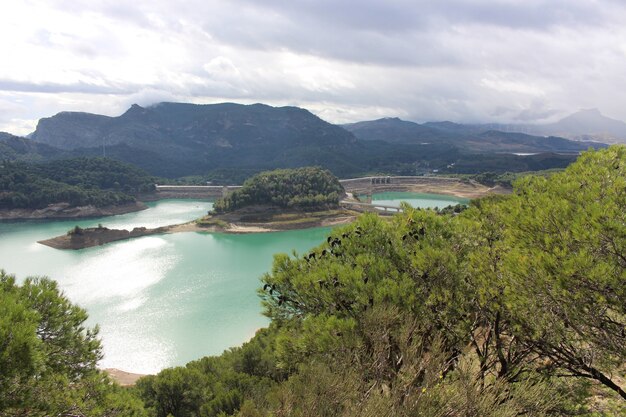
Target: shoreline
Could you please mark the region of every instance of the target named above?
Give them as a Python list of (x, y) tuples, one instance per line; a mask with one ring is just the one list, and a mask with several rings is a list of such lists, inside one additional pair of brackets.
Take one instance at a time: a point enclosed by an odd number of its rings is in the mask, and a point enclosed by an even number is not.
[(68, 203), (56, 203), (40, 209), (0, 209), (0, 221), (39, 220), (55, 220), (84, 219), (124, 214), (144, 210), (149, 207), (141, 201), (135, 201), (137, 202), (114, 206), (97, 207), (92, 205), (71, 207)]

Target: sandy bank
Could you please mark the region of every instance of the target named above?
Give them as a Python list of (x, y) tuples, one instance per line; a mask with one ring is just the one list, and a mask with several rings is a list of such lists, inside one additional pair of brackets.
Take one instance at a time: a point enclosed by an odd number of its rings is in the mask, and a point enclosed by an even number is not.
[(142, 374), (132, 373), (124, 371), (114, 368), (108, 368), (103, 370), (115, 381), (122, 386), (131, 386), (135, 384), (137, 380), (147, 375)]

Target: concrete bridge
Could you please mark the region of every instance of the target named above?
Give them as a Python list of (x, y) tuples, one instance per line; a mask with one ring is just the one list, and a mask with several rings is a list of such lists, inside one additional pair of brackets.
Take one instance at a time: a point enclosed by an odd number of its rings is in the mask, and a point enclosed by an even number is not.
[(340, 200), (340, 206), (350, 209), (358, 211), (374, 211), (382, 214), (387, 213), (387, 214), (398, 213), (402, 212), (404, 210), (402, 208), (394, 206), (382, 205), (383, 204), (369, 203), (360, 202), (349, 200)]

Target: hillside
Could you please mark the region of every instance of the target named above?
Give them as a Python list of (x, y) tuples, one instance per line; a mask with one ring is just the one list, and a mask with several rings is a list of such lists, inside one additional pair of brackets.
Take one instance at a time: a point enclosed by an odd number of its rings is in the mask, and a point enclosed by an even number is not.
[(34, 162), (58, 158), (68, 155), (63, 150), (25, 138), (12, 135), (4, 132), (0, 132), (0, 160), (21, 161)]
[(456, 135), (444, 131), (397, 118), (383, 118), (378, 120), (368, 121), (364, 121), (341, 125), (347, 130), (353, 133), (358, 139), (367, 141), (376, 140), (380, 140), (391, 143), (411, 143), (416, 144), (434, 141), (450, 141), (455, 139)]
[(598, 109), (585, 109), (568, 116), (552, 124), (541, 125), (535, 126), (536, 131), (565, 136), (577, 139), (589, 139), (614, 143), (619, 142), (626, 143), (626, 123), (622, 121), (609, 118), (601, 114)]
[(21, 162), (5, 162), (0, 165), (0, 210), (24, 209), (37, 210), (54, 204), (62, 205), (63, 209), (84, 206), (104, 207), (126, 205), (134, 203), (136, 194), (154, 191), (154, 178), (137, 168), (117, 161), (99, 158), (75, 158), (35, 164), (28, 164)]

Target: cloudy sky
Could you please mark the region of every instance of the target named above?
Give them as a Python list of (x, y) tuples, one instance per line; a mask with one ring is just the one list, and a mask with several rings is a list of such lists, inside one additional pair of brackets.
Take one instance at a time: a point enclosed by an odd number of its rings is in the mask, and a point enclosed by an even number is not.
[(63, 111), (85, 111), (118, 116), (133, 103), (147, 105), (161, 101), (262, 103), (303, 106), (326, 120), (339, 123), (393, 116), (415, 121), (446, 120), (465, 122), (546, 122), (583, 108), (599, 108), (605, 115), (626, 121), (626, 4), (621, 0), (132, 0), (13, 0), (0, 4), (0, 130), (22, 135), (33, 131), (38, 119)]

